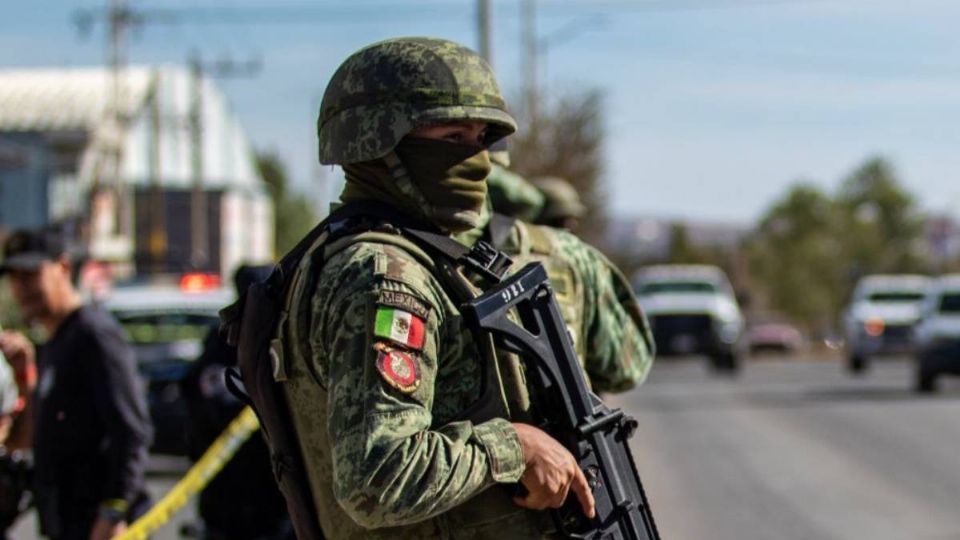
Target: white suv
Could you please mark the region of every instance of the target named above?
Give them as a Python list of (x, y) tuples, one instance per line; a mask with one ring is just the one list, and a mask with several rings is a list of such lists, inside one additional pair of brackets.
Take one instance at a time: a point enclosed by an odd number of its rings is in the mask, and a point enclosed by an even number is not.
[(851, 303), (846, 312), (844, 322), (847, 347), (847, 368), (853, 373), (861, 373), (867, 368), (871, 357), (888, 354), (901, 354), (913, 352), (914, 342), (913, 337), (914, 327), (920, 317), (920, 308), (931, 282), (929, 278), (919, 275), (871, 275), (861, 279), (856, 286)]
[(939, 278), (935, 281), (923, 304), (921, 312), (922, 319), (916, 329), (916, 389), (921, 392), (931, 392), (936, 390), (936, 378), (943, 373), (960, 374), (960, 275), (950, 275)]
[(738, 369), (743, 347), (744, 320), (730, 283), (720, 268), (704, 265), (660, 265), (645, 268), (638, 272), (633, 281), (638, 300), (650, 322), (658, 354), (704, 354), (710, 357), (715, 368), (722, 371), (734, 371)]

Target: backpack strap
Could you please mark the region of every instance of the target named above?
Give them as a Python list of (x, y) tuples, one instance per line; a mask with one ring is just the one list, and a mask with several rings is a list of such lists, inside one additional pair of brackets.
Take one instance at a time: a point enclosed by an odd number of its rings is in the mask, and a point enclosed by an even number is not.
[(514, 217), (498, 213), (493, 213), (491, 217), (485, 232), (485, 236), (489, 243), (498, 250), (502, 250), (510, 236), (517, 221)]
[[(265, 285), (273, 294), (284, 295), (290, 285), (291, 279), (300, 261), (312, 247), (322, 242), (321, 237), (326, 234), (324, 241), (347, 234), (364, 226), (362, 222), (371, 220), (373, 216), (385, 216), (391, 221), (412, 222), (412, 219), (399, 214), (394, 207), (373, 201), (360, 201), (340, 206), (312, 229), (289, 251), (280, 259), (267, 279)], [(220, 331), (229, 345), (235, 346), (239, 340), (240, 322), (242, 317), (247, 291), (240, 291), (239, 300), (220, 310), (219, 314), (221, 322)]]
[(401, 228), (402, 233), (409, 237), (428, 251), (437, 254), (464, 266), (468, 270), (477, 274), (493, 284), (501, 282), (504, 274), (511, 266), (513, 261), (506, 254), (496, 249), (489, 243), (483, 240), (476, 242), (472, 248), (468, 247), (448, 236), (428, 231), (410, 228)]

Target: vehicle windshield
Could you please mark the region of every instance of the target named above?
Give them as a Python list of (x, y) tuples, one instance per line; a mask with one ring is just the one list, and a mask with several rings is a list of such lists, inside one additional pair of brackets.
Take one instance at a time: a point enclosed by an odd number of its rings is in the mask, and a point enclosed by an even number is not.
[(902, 303), (917, 302), (922, 300), (924, 296), (922, 292), (910, 291), (883, 291), (873, 293), (868, 296), (868, 300), (872, 302), (895, 303)]
[(711, 293), (716, 292), (716, 288), (713, 284), (704, 282), (654, 282), (650, 283), (642, 284), (638, 292), (641, 295), (649, 295), (663, 293)]
[(940, 302), (940, 312), (945, 313), (960, 313), (960, 293), (952, 293), (943, 295)]
[(120, 312), (114, 314), (129, 336), (131, 341), (135, 345), (149, 345), (187, 341), (202, 341), (213, 326), (219, 322), (216, 315), (173, 313), (149, 314), (136, 314)]

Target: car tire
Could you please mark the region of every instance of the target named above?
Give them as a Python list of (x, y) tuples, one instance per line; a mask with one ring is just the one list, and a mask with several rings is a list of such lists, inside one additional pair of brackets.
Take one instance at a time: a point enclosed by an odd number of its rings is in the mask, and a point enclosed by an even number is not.
[(848, 358), (847, 365), (848, 371), (852, 374), (863, 374), (867, 369), (869, 364), (865, 356), (858, 354), (853, 354)]
[(915, 389), (917, 393), (926, 394), (931, 394), (937, 392), (936, 375), (922, 370), (918, 369), (916, 373)]
[(732, 352), (726, 352), (724, 353), (718, 353), (711, 356), (711, 360), (714, 370), (720, 373), (728, 374), (732, 375), (737, 373), (740, 368), (740, 359), (738, 355)]

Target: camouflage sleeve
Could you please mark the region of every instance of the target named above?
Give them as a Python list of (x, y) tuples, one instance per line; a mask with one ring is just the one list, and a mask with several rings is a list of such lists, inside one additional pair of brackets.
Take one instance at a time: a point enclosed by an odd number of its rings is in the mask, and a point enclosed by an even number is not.
[[(334, 493), (341, 506), (361, 527), (372, 528), (403, 525), (427, 519), (460, 504), (496, 482), (517, 482), (525, 466), (517, 433), (505, 418), (476, 424), (464, 420), (434, 426), (433, 411), (438, 352), (444, 345), (442, 331), (443, 311), (426, 277), (414, 279), (394, 280), (381, 277), (342, 296), (328, 312), (334, 314), (323, 322), (323, 334), (327, 339), (329, 396), (328, 411), (328, 431), (332, 442)], [(388, 306), (377, 302), (386, 298), (407, 309), (407, 327), (416, 330), (418, 322), (422, 323), (422, 337), (409, 337), (405, 347), (396, 340), (383, 339), (379, 324)]]
[(637, 302), (631, 286), (620, 270), (598, 251), (570, 234), (560, 233), (559, 238), (562, 250), (570, 255), (584, 280), (584, 292), (588, 297), (585, 302), (584, 324), (587, 341), (585, 367), (593, 388), (601, 392), (623, 392), (643, 383), (652, 365), (654, 356), (654, 344), (648, 323)]

